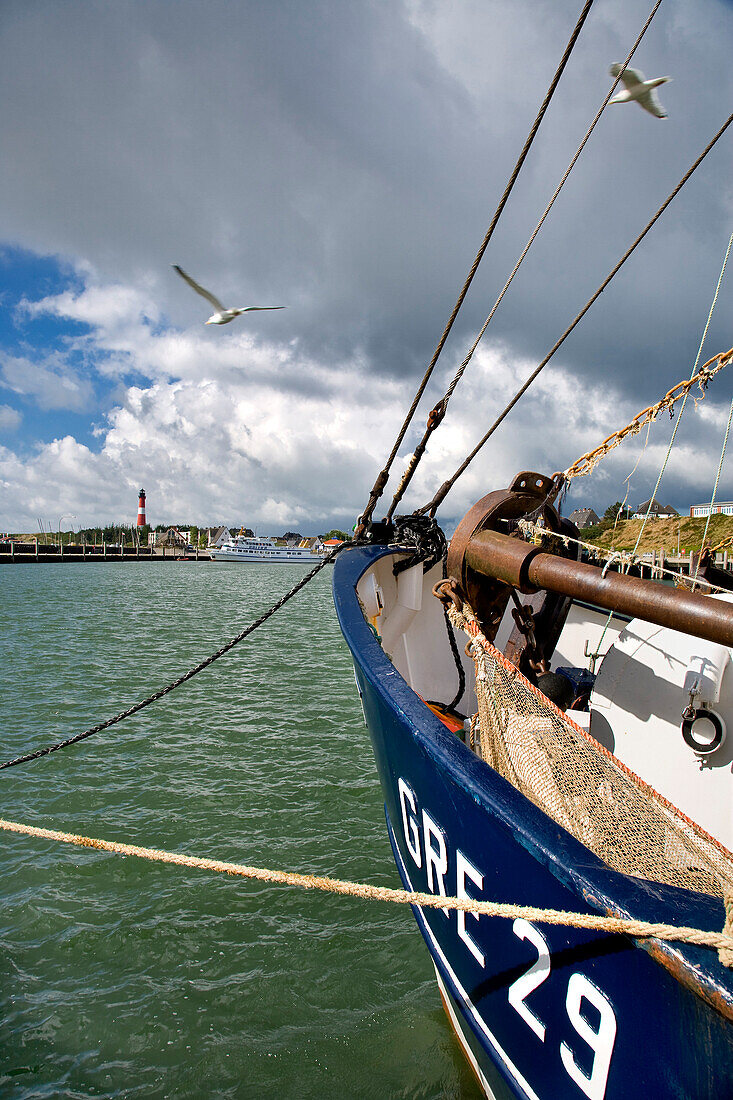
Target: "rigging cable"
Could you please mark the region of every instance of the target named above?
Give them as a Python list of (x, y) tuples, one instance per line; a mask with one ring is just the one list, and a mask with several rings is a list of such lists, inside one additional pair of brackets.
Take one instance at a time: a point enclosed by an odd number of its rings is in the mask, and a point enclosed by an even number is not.
[(449, 480), (443, 483), (431, 501), (418, 510), (422, 514), (434, 515), (454, 484), (523, 395), (612, 280), (718, 141), (733, 121), (733, 112), (727, 119), (657, 211), (641, 233), (631, 245), (542, 361), (515, 394), (479, 442)]
[(623, 501), (615, 516), (610, 543), (611, 548), (614, 549), (615, 538), (619, 518), (626, 512), (628, 518), (627, 503), (631, 488), (631, 480), (635, 473), (647, 449), (649, 442), (652, 422), (651, 418), (647, 424), (647, 428), (645, 440), (634, 467), (625, 479), (626, 489)]
[(672, 419), (674, 405), (693, 389), (697, 385), (700, 391), (700, 397), (694, 397), (695, 401), (702, 400), (710, 382), (721, 370), (725, 369), (733, 363), (733, 347), (712, 357), (699, 369), (698, 373), (672, 387), (660, 400), (642, 410), (626, 425), (609, 436), (597, 447), (583, 455), (564, 471), (557, 472), (552, 477), (567, 486), (573, 479), (590, 474), (609, 452), (617, 447), (630, 435), (636, 435), (644, 425), (652, 423), (662, 411), (668, 410)]
[(564, 53), (495, 212), (491, 222), (431, 360), (401, 427), (385, 466), (376, 479), (357, 529), (357, 535), (362, 533), (370, 521), (377, 503), (389, 478), (389, 471), (432, 373), (480, 263), (528, 153), (594, 0), (586, 0)]
[[(667, 466), (690, 391), (689, 387), (684, 389), (684, 394), (679, 412), (672, 433), (666, 454), (653, 492), (651, 497), (637, 537), (629, 561), (622, 569), (622, 573), (627, 573), (632, 560), (635, 560), (645, 527)], [(693, 381), (718, 298), (733, 240), (733, 234), (731, 234), (728, 244), (702, 336), (691, 372), (689, 382)], [(628, 497), (630, 489), (630, 480), (639, 464), (648, 444), (651, 427), (654, 418), (649, 418), (647, 426), (647, 434), (644, 447), (633, 470), (626, 480), (627, 488), (623, 504), (616, 517), (614, 528)], [(609, 612), (593, 656), (596, 660), (601, 654), (601, 647), (613, 618), (613, 612)], [(702, 555), (702, 549), (707, 532), (707, 525), (706, 525), (693, 583), (693, 590), (697, 581), (700, 562)], [(579, 464), (575, 463), (566, 473), (566, 477)], [(672, 414), (672, 407), (670, 406), (670, 414)]]
[(703, 551), (712, 514), (726, 451), (731, 425), (733, 418), (733, 401), (732, 399), (726, 430), (724, 436), (720, 459), (704, 531), (702, 539), (700, 553), (698, 557), (692, 588), (693, 592), (698, 581), (698, 574)]
[(592, 122), (564, 173), (556, 189), (513, 268), (482, 327), (441, 400), (437, 403), (428, 416), (426, 429), (422, 439), (413, 452), (401, 481), (395, 493), (386, 518), (391, 519), (395, 509), (401, 500), (424, 453), (431, 435), (438, 427), (445, 415), (448, 403), (513, 280), (543, 225), (598, 122), (621, 78), (621, 73), (629, 63), (663, 0), (657, 0), (652, 10), (605, 97)]
[[(672, 433), (666, 454), (644, 518), (633, 551), (633, 555), (637, 552), (642, 536), (669, 460), (679, 426), (685, 409), (689, 391), (685, 393)], [(695, 374), (709, 328), (718, 297), (733, 242), (733, 234), (731, 234), (725, 254), (717, 284), (698, 350), (690, 376), (691, 379)], [(708, 531), (706, 526), (703, 541)]]

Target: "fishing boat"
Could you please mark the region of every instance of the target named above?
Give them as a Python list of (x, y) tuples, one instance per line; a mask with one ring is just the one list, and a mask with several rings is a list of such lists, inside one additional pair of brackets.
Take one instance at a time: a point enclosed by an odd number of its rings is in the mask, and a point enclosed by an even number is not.
[(273, 539), (268, 537), (252, 537), (241, 534), (232, 538), (215, 549), (210, 550), (211, 559), (221, 561), (249, 563), (253, 562), (281, 564), (313, 564), (317, 559), (316, 553), (308, 547), (280, 545), (275, 543)]
[[(446, 570), (400, 545), (399, 530), (379, 530), (381, 541), (339, 555), (332, 584), (339, 621), (351, 654), (384, 796), (387, 829), (397, 867), (406, 890), (722, 931), (726, 920), (725, 897), (733, 895), (733, 802), (732, 793), (733, 727), (733, 595), (707, 596), (601, 568), (578, 559), (577, 531), (553, 506), (557, 481), (525, 471), (506, 489), (487, 494), (461, 521), (450, 543)], [(412, 907), (432, 959), (444, 1007), (485, 1094), (490, 1097), (717, 1097), (733, 1095), (733, 973), (709, 947), (616, 935), (518, 917), (512, 920), (440, 908)], [(603, 641), (604, 656), (596, 674), (587, 667)], [(546, 535), (528, 537), (539, 516)]]
[[(731, 115), (454, 474), (425, 505), (408, 515), (397, 516), (397, 508), (472, 356), (614, 90), (609, 92), (468, 353), (426, 422), (383, 520), (374, 513), (411, 422), (588, 11), (586, 5), (401, 429), (355, 529), (356, 541), (337, 556), (333, 580), (335, 608), (351, 654), (384, 798), (387, 830), (399, 876), (414, 897), (413, 914), (433, 962), (444, 1008), (485, 1095), (494, 1098), (620, 1100), (633, 1096), (694, 1099), (733, 1096), (733, 600), (731, 576), (703, 554), (692, 579), (677, 577), (674, 585), (633, 575), (640, 559), (610, 554), (596, 564), (560, 505), (573, 477), (588, 473), (613, 449), (733, 362), (733, 348), (697, 369), (707, 324), (691, 376), (566, 470), (554, 474), (520, 471), (506, 489), (496, 485), (465, 514), (448, 544), (436, 518), (447, 493), (616, 275), (733, 120)], [(708, 319), (709, 324), (731, 248), (731, 236)], [(717, 489), (733, 413), (732, 404), (713, 496)], [(628, 65), (656, 7), (626, 59)]]

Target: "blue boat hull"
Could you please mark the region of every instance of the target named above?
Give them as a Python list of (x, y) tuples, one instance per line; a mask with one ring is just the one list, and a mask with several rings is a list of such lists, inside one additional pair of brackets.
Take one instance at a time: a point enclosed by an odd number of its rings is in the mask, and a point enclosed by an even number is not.
[[(733, 982), (711, 949), (643, 941), (568, 928), (414, 907), (415, 918), (434, 962), (447, 1009), (487, 1096), (536, 1098), (565, 1097), (618, 1100), (632, 1096), (696, 1098), (733, 1096)], [(725, 917), (723, 904), (711, 897), (617, 874), (529, 802), (447, 730), (396, 672), (365, 620), (354, 590), (359, 577), (386, 549), (349, 550), (335, 562), (334, 599), (344, 637), (351, 650), (384, 797), (388, 830), (401, 880), (410, 889), (576, 911), (612, 914), (720, 930)]]

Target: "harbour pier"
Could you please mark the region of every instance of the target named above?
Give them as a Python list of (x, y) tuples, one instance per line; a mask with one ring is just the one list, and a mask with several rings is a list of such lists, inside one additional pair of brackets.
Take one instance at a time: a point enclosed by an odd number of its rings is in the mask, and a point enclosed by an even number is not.
[(144, 561), (151, 562), (212, 561), (210, 555), (201, 549), (185, 550), (177, 548), (155, 548), (147, 546), (106, 543), (89, 544), (85, 543), (60, 545), (56, 543), (42, 542), (36, 539), (31, 542), (22, 542), (14, 540), (0, 540), (0, 564), (50, 563), (75, 562), (83, 563)]

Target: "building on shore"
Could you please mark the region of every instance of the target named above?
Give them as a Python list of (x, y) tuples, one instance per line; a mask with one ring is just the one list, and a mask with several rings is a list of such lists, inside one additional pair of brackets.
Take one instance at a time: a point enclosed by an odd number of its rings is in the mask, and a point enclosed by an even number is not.
[(149, 545), (158, 548), (172, 548), (185, 549), (189, 542), (189, 532), (183, 532), (174, 527), (169, 527), (160, 531), (150, 532), (149, 537)]
[(679, 514), (671, 505), (662, 506), (654, 499), (642, 502), (638, 507), (636, 511), (633, 515), (633, 519), (644, 519), (649, 512), (649, 518), (666, 519), (675, 518), (679, 518)]
[[(712, 515), (716, 514), (733, 515), (733, 501), (715, 502), (712, 507)], [(711, 506), (708, 502), (707, 504), (695, 505), (690, 507), (690, 517), (697, 518), (711, 516)]]
[(207, 548), (219, 548), (231, 539), (231, 534), (229, 528), (225, 526), (209, 528), (207, 532)]
[(309, 549), (316, 552), (321, 552), (323, 548), (323, 544), (319, 536), (310, 537), (305, 535), (298, 544), (298, 547), (302, 549)]
[(567, 518), (580, 529), (594, 526), (600, 522), (600, 518), (592, 508), (587, 507), (583, 508), (575, 509)]

